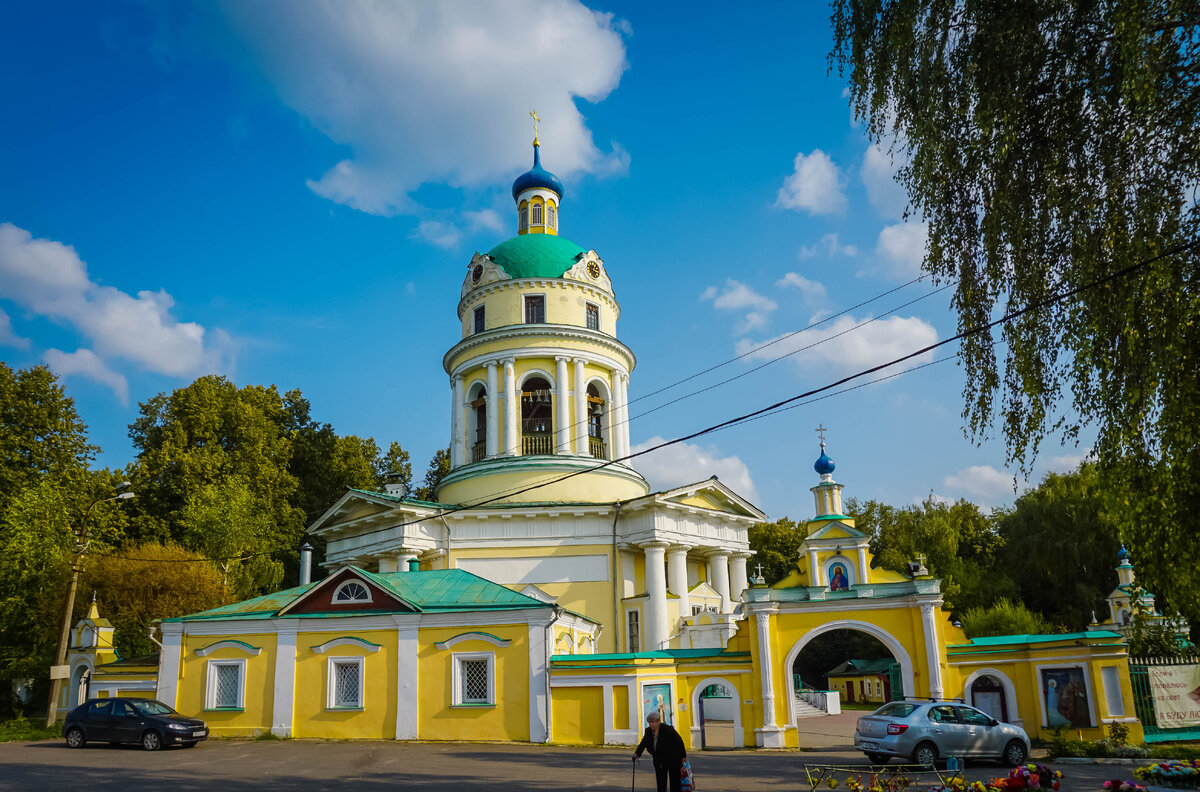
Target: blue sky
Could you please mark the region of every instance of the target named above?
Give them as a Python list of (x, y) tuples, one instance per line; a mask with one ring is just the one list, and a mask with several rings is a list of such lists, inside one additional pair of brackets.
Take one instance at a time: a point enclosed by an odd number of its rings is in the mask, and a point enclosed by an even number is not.
[[(630, 406), (635, 446), (681, 435), (817, 386), (955, 333), (947, 293), (919, 283), (755, 353), (755, 347), (907, 282), (918, 274), (924, 227), (903, 217), (904, 196), (891, 179), (892, 161), (853, 123), (841, 78), (828, 74), (829, 11), (819, 3), (759, 3), (750, 15), (729, 4), (536, 2), (381, 4), (270, 1), (202, 6), (183, 3), (19, 4), (0, 33), (0, 72), (8, 76), (0, 145), (0, 358), (16, 368), (45, 362), (61, 374), (102, 452), (99, 464), (122, 466), (134, 453), (126, 434), (140, 401), (214, 371), (240, 383), (299, 388), (336, 431), (402, 442), (419, 468), (448, 440), (448, 387), (440, 357), (457, 339), (456, 300), (467, 261), (516, 232), (510, 182), (530, 164), (530, 109), (542, 116), (543, 163), (566, 184), (560, 232), (603, 257), (624, 310), (617, 334), (639, 356), (630, 391), (634, 400), (744, 352), (744, 359)], [(634, 463), (659, 487), (717, 475), (776, 517), (810, 515), (817, 424), (823, 424), (847, 495), (905, 504), (930, 494), (998, 506), (1014, 498), (1001, 443), (971, 444), (960, 428), (962, 374), (953, 360), (643, 457)], [(884, 318), (699, 395), (640, 414), (922, 296), (927, 297)], [(1050, 440), (1033, 475), (1072, 468), (1085, 451)]]

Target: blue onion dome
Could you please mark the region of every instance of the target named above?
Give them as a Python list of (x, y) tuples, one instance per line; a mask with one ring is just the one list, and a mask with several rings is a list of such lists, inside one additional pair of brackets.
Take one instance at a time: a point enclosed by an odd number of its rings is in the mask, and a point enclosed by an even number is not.
[(821, 455), (815, 463), (814, 468), (817, 473), (823, 476), (832, 474), (835, 469), (835, 462), (825, 453), (825, 444), (821, 443)]
[(534, 148), (534, 158), (533, 167), (528, 171), (520, 175), (513, 183), (512, 192), (514, 200), (524, 191), (530, 189), (545, 189), (553, 191), (561, 198), (563, 194), (563, 187), (561, 181), (552, 173), (544, 169), (540, 164), (539, 146), (535, 141)]
[(1122, 561), (1127, 561), (1129, 557), (1129, 554), (1123, 544), (1122, 544), (1118, 553), (1118, 559)]

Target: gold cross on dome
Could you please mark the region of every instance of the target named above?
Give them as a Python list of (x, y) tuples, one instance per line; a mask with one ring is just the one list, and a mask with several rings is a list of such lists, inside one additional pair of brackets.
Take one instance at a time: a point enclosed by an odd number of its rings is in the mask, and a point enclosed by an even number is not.
[(538, 125), (541, 120), (535, 109), (528, 114), (533, 118), (535, 130), (534, 145), (538, 145)]
[(825, 443), (825, 433), (827, 430), (827, 428), (820, 424), (815, 430), (818, 434), (820, 441), (823, 447)]

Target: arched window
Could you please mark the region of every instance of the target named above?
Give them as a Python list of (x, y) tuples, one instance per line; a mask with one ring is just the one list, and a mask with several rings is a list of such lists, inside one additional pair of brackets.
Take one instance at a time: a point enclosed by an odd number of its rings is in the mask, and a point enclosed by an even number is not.
[(519, 208), (519, 230), (525, 230), (528, 226), (528, 208), (527, 204), (523, 202)]
[(531, 224), (535, 226), (543, 225), (543, 207), (541, 203), (535, 203), (532, 205)]
[(335, 591), (333, 597), (333, 602), (337, 603), (356, 602), (371, 602), (371, 597), (370, 592), (364, 584), (355, 580), (343, 582)]
[(556, 206), (552, 203), (547, 203), (546, 211), (547, 215), (547, 226), (553, 230), (556, 226)]
[(551, 391), (549, 383), (541, 377), (531, 377), (522, 386), (521, 411), (522, 426), (522, 455), (547, 455), (553, 453), (553, 428)]
[(587, 413), (589, 446), (588, 453), (595, 458), (602, 459), (607, 459), (604, 427), (605, 403), (596, 386), (593, 382), (587, 386)]
[(486, 389), (480, 385), (476, 393), (476, 398), (470, 402), (470, 408), (474, 414), (475, 436), (471, 452), (471, 462), (477, 462), (482, 461), (486, 455), (487, 417), (487, 410), (486, 406), (487, 398)]

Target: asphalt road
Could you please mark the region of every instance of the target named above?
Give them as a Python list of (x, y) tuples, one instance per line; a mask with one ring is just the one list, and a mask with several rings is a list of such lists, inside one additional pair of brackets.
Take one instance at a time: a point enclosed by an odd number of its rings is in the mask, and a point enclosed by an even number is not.
[[(190, 790), (299, 790), (352, 789), (356, 792), (388, 789), (445, 790), (456, 792), (593, 789), (598, 790), (629, 790), (634, 772), (628, 749), (458, 743), (342, 742), (309, 740), (263, 741), (214, 740), (186, 750), (174, 748), (150, 754), (137, 748), (90, 744), (74, 751), (60, 741), (0, 744), (0, 790), (98, 790), (186, 792)], [(806, 763), (866, 764), (860, 756), (847, 752), (731, 751), (705, 752), (690, 757), (700, 792), (757, 792), (761, 790), (810, 790), (804, 767)], [(1065, 792), (1100, 791), (1102, 782), (1117, 775), (1130, 777), (1130, 767), (1063, 765)], [(967, 767), (968, 780), (984, 779), (1007, 774), (1005, 766), (980, 764)], [(636, 767), (636, 790), (654, 790), (653, 772), (647, 756)]]

